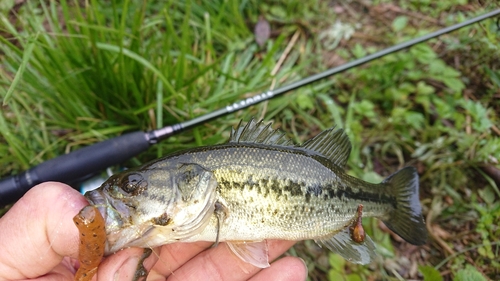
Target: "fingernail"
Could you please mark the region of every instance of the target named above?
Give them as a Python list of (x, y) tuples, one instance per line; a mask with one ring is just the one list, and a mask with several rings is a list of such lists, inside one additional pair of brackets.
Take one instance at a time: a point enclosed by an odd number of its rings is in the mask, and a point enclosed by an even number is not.
[(138, 263), (140, 259), (140, 257), (134, 256), (126, 260), (114, 275), (114, 281), (128, 280), (132, 280), (135, 276), (135, 271), (136, 273)]
[(163, 275), (154, 270), (151, 270), (148, 275), (147, 280), (148, 281), (162, 281), (166, 280), (166, 277)]
[(299, 260), (302, 261), (303, 264), (305, 269), (305, 275), (304, 280), (306, 281), (308, 278), (308, 267), (304, 259), (303, 259), (299, 257)]

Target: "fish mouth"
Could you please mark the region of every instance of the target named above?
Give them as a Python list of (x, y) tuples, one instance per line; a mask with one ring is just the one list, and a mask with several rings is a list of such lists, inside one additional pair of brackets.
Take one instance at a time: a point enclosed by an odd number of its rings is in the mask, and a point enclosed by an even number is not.
[(93, 190), (86, 193), (85, 196), (91, 205), (95, 206), (102, 215), (105, 221), (106, 237), (104, 256), (107, 256), (114, 253), (123, 248), (133, 246), (137, 244), (139, 246), (148, 245), (150, 244), (144, 241), (145, 237), (143, 233), (147, 233), (154, 229), (151, 225), (150, 229), (145, 229), (140, 226), (131, 225), (131, 212), (126, 204), (120, 200), (114, 198), (107, 193), (100, 190)]
[(92, 191), (86, 192), (85, 195), (84, 195), (89, 203), (97, 208), (101, 214), (105, 222), (107, 221), (107, 210), (106, 212), (108, 201), (106, 197), (99, 191), (98, 190), (94, 190)]
[(110, 197), (107, 193), (100, 190), (93, 190), (86, 193), (85, 196), (87, 200), (90, 204), (95, 206), (99, 211), (103, 217), (106, 224), (106, 232), (108, 233), (122, 227), (125, 221), (127, 221), (130, 215), (129, 208), (121, 201)]
[(124, 241), (127, 242), (121, 238), (120, 233), (130, 220), (130, 212), (128, 207), (121, 201), (113, 198), (107, 193), (97, 189), (88, 192), (84, 195), (89, 203), (95, 206), (101, 214), (105, 222), (106, 235), (105, 252), (105, 256), (106, 256), (120, 249)]

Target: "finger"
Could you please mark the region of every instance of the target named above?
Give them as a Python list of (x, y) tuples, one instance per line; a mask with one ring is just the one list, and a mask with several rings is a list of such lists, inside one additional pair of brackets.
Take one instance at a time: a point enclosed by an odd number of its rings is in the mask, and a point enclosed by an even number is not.
[(154, 254), (145, 260), (142, 260), (144, 252), (144, 249), (140, 248), (127, 248), (116, 253), (104, 259), (104, 260), (99, 266), (97, 274), (97, 280), (133, 280), (133, 279), (141, 262), (142, 263), (146, 271), (149, 271), (154, 264), (156, 262), (157, 258)]
[[(218, 247), (204, 251), (190, 260), (172, 274), (171, 274), (167, 280), (247, 280), (262, 269), (244, 262), (231, 252), (225, 243), (221, 243)], [(273, 260), (290, 248), (295, 243), (292, 241), (288, 241), (268, 240), (269, 259)]]
[(74, 270), (70, 270), (74, 267), (74, 262), (65, 262), (65, 260), (69, 260), (69, 258), (65, 258), (62, 263), (59, 264), (55, 267), (48, 273), (35, 279), (31, 279), (29, 280), (44, 281), (64, 281), (73, 280), (74, 278)]
[[(76, 258), (78, 253), (78, 241), (79, 237), (77, 229), (73, 223), (72, 218), (88, 203), (82, 195), (67, 185), (53, 182), (47, 182), (34, 187), (29, 191), (0, 219), (0, 254), (0, 278), (17, 279), (32, 278), (46, 274), (57, 268), (54, 273), (64, 271), (59, 265), (65, 256)], [(61, 274), (72, 274), (73, 268)]]
[(152, 255), (158, 255), (158, 260), (156, 264), (151, 271), (150, 275), (161, 276), (167, 276), (171, 274), (180, 267), (195, 256), (201, 252), (209, 249), (212, 243), (208, 242), (196, 242), (194, 243), (178, 243), (170, 244), (162, 246), (160, 252), (153, 252)]
[(254, 281), (264, 281), (268, 280), (281, 281), (303, 281), (307, 279), (307, 268), (304, 261), (302, 259), (295, 257), (284, 257), (271, 264), (271, 267), (264, 269), (258, 273), (249, 280)]

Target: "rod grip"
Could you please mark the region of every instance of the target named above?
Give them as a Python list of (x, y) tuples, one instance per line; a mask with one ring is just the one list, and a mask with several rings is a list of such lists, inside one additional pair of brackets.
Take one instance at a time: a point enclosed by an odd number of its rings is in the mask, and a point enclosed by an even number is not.
[(0, 207), (15, 202), (20, 198), (33, 186), (46, 181), (57, 181), (67, 183), (71, 182), (77, 179), (104, 169), (110, 166), (119, 164), (144, 151), (150, 146), (146, 133), (140, 131), (126, 134), (82, 148), (67, 154), (59, 156), (44, 162), (24, 172), (4, 179), (0, 181)]

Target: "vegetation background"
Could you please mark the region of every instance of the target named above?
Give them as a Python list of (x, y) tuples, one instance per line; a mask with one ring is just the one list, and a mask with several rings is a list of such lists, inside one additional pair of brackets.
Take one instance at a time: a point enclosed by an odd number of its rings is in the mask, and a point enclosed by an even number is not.
[[(313, 1), (141, 1), (135, 0), (95, 1), (39, 1), (5, 0), (0, 2), (0, 177), (14, 174), (69, 151), (134, 130), (149, 130), (190, 119), (244, 98), (284, 85), (393, 45), (498, 8), (497, 1), (463, 0), (435, 1), (425, 0)], [(300, 143), (334, 124), (344, 127), (354, 145), (347, 171), (357, 177), (376, 182), (407, 164), (417, 167), (421, 177), (421, 199), (430, 236), (428, 244), (421, 247), (412, 246), (393, 235), (377, 219), (364, 221), (380, 252), (380, 259), (368, 266), (354, 265), (308, 241), (299, 243), (286, 254), (304, 257), (309, 267), (309, 280), (499, 280), (500, 185), (500, 35), (498, 19), (491, 19), (294, 91), (278, 98), (221, 118), (171, 138), (124, 164), (130, 167), (181, 149), (225, 142), (232, 126), (253, 116), (270, 120)]]

